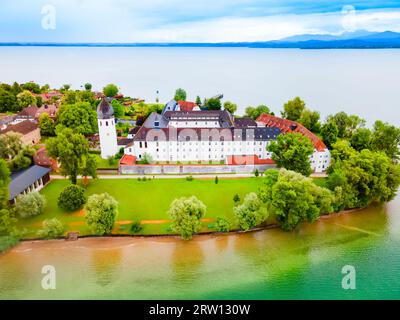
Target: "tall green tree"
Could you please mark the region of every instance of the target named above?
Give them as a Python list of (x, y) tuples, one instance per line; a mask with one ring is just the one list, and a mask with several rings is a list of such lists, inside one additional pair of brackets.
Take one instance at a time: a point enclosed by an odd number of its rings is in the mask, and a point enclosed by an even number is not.
[(320, 131), (322, 139), (328, 148), (332, 148), (332, 145), (338, 140), (338, 136), (339, 132), (336, 123), (332, 122), (327, 122), (322, 126)]
[(266, 208), (262, 206), (262, 203), (258, 197), (256, 193), (250, 193), (246, 195), (242, 204), (234, 207), (234, 213), (237, 220), (240, 228), (246, 231), (259, 225), (265, 221), (268, 216), (268, 212)]
[(284, 104), (284, 109), (282, 113), (282, 117), (293, 121), (298, 121), (306, 107), (306, 106), (305, 102), (298, 97), (294, 98), (295, 99), (290, 100)]
[(224, 102), (224, 109), (231, 113), (232, 114), (234, 114), (237, 110), (237, 105), (229, 101), (225, 101), (227, 102)]
[(24, 90), (24, 91), (18, 94), (17, 97), (18, 103), (21, 109), (25, 108), (32, 105), (32, 106), (36, 106), (36, 99), (34, 95), (29, 91), (28, 90)]
[(329, 213), (333, 211), (333, 194), (327, 189), (318, 186), (313, 183), (312, 179), (305, 177), (298, 173), (282, 169), (278, 174), (275, 172), (271, 173), (267, 171), (264, 178), (265, 182), (260, 188), (260, 197), (268, 206), (268, 210), (275, 215), (279, 223), (284, 230), (292, 230), (300, 223), (304, 221), (313, 222), (323, 213)]
[(102, 194), (94, 194), (89, 197), (85, 207), (86, 213), (85, 217), (87, 225), (97, 234), (102, 235), (106, 234), (110, 234), (114, 225), (116, 217), (118, 213), (118, 202), (111, 196), (107, 192)]
[(118, 100), (114, 99), (111, 103), (114, 111), (114, 117), (116, 118), (120, 118), (124, 116), (125, 114), (125, 109), (124, 107)]
[(199, 107), (200, 105), (201, 107), (202, 103), (200, 96), (197, 96), (196, 99), (196, 103)]
[(55, 132), (55, 125), (54, 120), (50, 118), (49, 114), (45, 113), (42, 113), (39, 117), (39, 124), (40, 132), (42, 136), (54, 136)]
[(6, 162), (6, 161), (0, 158), (0, 210), (6, 208), (8, 203), (9, 197), (9, 184), (11, 180), (10, 177), (10, 171)]
[(57, 125), (61, 125), (63, 127), (72, 129), (76, 132), (84, 135), (88, 135), (97, 132), (98, 128), (97, 119), (97, 114), (95, 110), (91, 107), (89, 103), (85, 102), (79, 102), (74, 104), (68, 105), (62, 105), (58, 113), (57, 121)]
[(21, 109), (20, 105), (19, 105), (15, 94), (0, 87), (0, 112), (17, 112), (21, 110)]
[(77, 184), (77, 176), (83, 174), (87, 168), (88, 159), (90, 159), (88, 142), (83, 135), (76, 133), (71, 129), (67, 128), (62, 129), (58, 128), (56, 137), (48, 139), (46, 142), (46, 147), (49, 156), (58, 160), (61, 165), (60, 169), (63, 174), (69, 177), (73, 184)]
[(86, 91), (91, 91), (92, 87), (92, 84), (88, 83), (86, 83), (85, 82), (84, 87)]
[(272, 158), (276, 163), (279, 168), (283, 168), (295, 171), (307, 176), (309, 176), (312, 171), (309, 158), (313, 153), (314, 149), (312, 142), (306, 137), (298, 133), (290, 133), (286, 134), (282, 134), (278, 135), (277, 140), (270, 143), (266, 150), (272, 152)]
[(381, 121), (376, 121), (374, 125), (373, 131), (371, 139), (371, 149), (375, 151), (380, 151), (384, 152), (387, 156), (393, 160), (398, 160), (400, 155), (399, 149), (400, 143), (400, 128), (388, 124)]
[(180, 88), (178, 88), (178, 90), (177, 88), (175, 92), (174, 99), (176, 101), (186, 101), (187, 95), (186, 91), (184, 89)]
[(209, 110), (221, 110), (222, 106), (221, 104), (221, 100), (217, 98), (210, 98), (205, 101), (205, 107)]
[(328, 116), (327, 120), (328, 124), (330, 122), (335, 123), (338, 129), (338, 138), (345, 138), (350, 139), (354, 132), (359, 128), (361, 128), (365, 126), (366, 121), (363, 119), (355, 115), (349, 115), (344, 112), (340, 112), (333, 115)]
[(355, 150), (360, 151), (364, 149), (370, 149), (371, 145), (372, 133), (370, 129), (364, 128), (358, 128), (353, 134), (350, 140), (351, 144), (351, 145)]
[(312, 132), (317, 133), (320, 131), (321, 126), (319, 122), (320, 116), (319, 112), (306, 109), (302, 112), (300, 119), (297, 121), (302, 124), (308, 129)]
[(169, 210), (169, 215), (173, 221), (172, 228), (175, 232), (179, 233), (184, 240), (188, 240), (192, 238), (193, 234), (199, 231), (201, 226), (200, 219), (205, 215), (206, 211), (206, 206), (199, 200), (195, 196), (191, 196), (193, 197), (175, 199), (171, 204)]
[(272, 114), (269, 107), (265, 105), (260, 105), (256, 107), (254, 107), (250, 106), (245, 109), (245, 115), (255, 120), (261, 115), (264, 114)]
[(118, 87), (114, 84), (108, 84), (103, 88), (103, 92), (106, 97), (113, 97), (117, 95), (119, 91)]

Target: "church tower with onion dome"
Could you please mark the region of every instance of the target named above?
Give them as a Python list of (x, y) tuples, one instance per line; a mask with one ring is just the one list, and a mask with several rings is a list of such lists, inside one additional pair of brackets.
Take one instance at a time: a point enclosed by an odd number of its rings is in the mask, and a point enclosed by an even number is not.
[(109, 102), (104, 98), (103, 98), (97, 108), (98, 122), (99, 134), (101, 153), (101, 158), (106, 159), (111, 156), (115, 156), (118, 151), (116, 128), (113, 109)]

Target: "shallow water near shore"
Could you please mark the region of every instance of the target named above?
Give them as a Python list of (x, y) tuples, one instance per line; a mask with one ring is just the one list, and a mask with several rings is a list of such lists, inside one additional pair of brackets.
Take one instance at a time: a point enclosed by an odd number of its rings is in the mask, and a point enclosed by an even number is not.
[[(188, 242), (175, 238), (91, 238), (70, 242), (64, 240), (24, 242), (0, 256), (0, 299), (199, 299), (346, 299), (400, 299), (400, 196), (393, 201), (385, 206), (375, 206), (359, 211), (327, 217), (313, 224), (305, 224), (295, 232), (285, 232), (275, 229), (242, 234), (199, 236)], [(56, 269), (56, 290), (43, 290), (41, 286), (42, 277), (41, 270), (44, 265), (53, 265)], [(341, 285), (342, 277), (341, 270), (344, 265), (353, 265), (356, 270), (356, 290), (344, 290)]]

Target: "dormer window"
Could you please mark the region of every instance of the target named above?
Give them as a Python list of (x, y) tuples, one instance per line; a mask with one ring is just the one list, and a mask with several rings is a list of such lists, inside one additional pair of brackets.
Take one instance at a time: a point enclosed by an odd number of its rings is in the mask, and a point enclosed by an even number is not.
[(155, 127), (159, 127), (159, 121), (155, 121), (154, 124)]

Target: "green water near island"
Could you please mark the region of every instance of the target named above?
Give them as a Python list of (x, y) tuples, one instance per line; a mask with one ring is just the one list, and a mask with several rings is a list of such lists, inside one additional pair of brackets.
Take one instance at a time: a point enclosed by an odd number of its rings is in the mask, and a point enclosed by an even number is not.
[[(292, 299), (400, 299), (400, 196), (384, 206), (373, 206), (364, 210), (324, 218), (313, 224), (304, 224), (296, 232), (285, 232), (275, 229), (244, 234), (201, 236), (187, 242), (174, 238), (91, 238), (72, 242), (54, 241), (24, 242), (0, 257), (0, 299)], [(44, 265), (53, 265), (56, 269), (56, 290), (43, 290), (41, 286), (42, 277), (41, 270)], [(346, 265), (353, 265), (356, 271), (356, 290), (342, 290), (342, 268)]]

